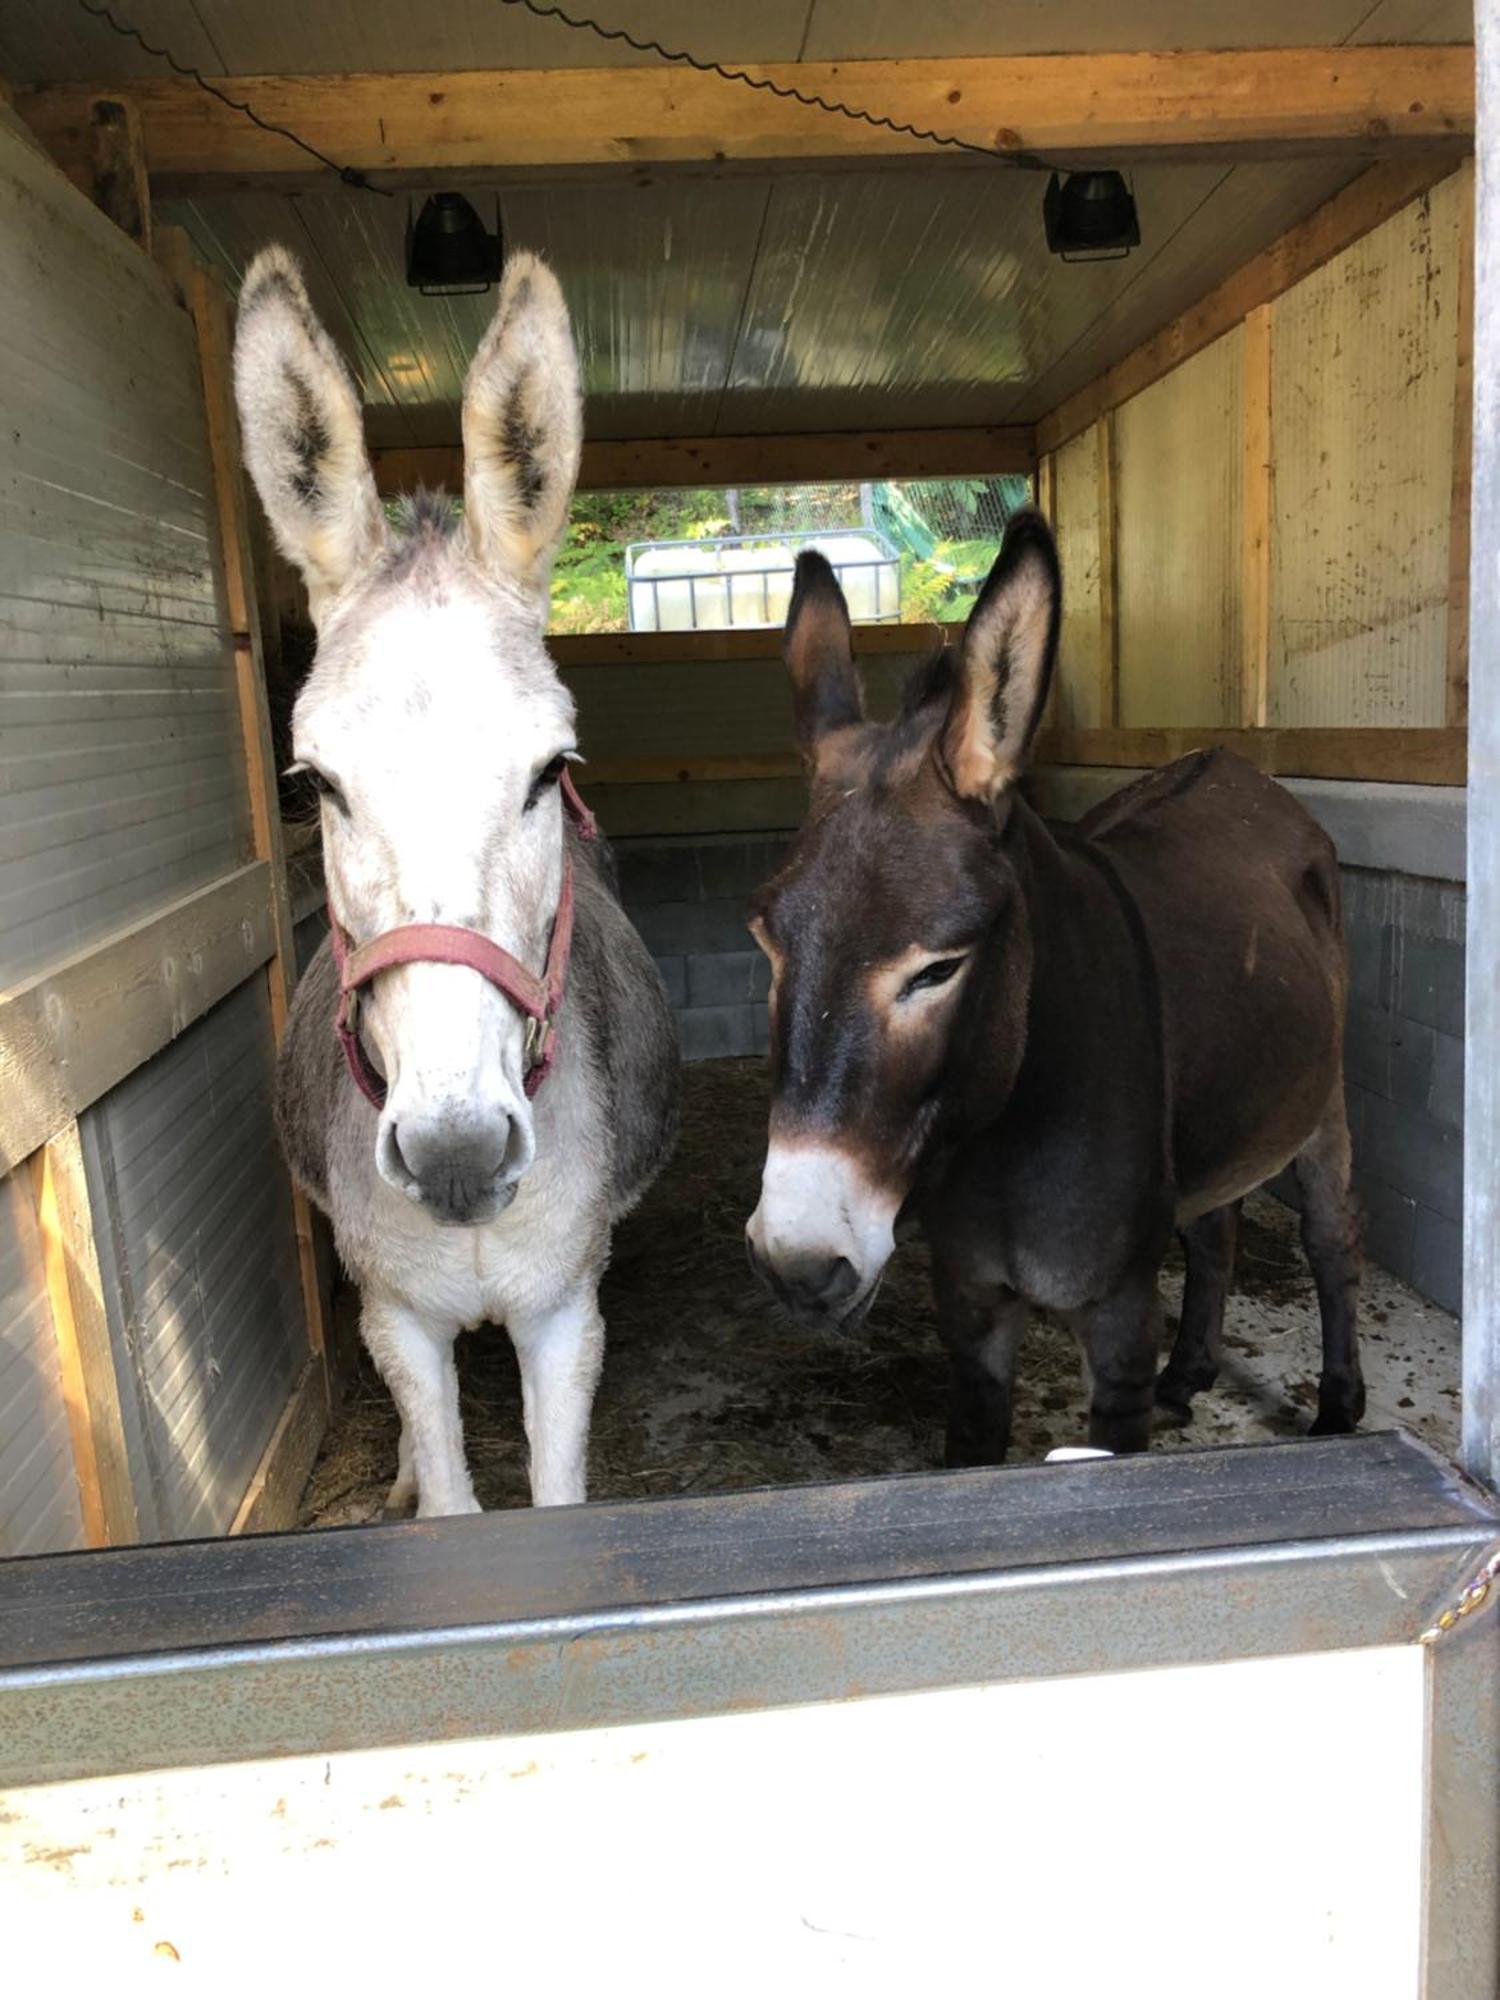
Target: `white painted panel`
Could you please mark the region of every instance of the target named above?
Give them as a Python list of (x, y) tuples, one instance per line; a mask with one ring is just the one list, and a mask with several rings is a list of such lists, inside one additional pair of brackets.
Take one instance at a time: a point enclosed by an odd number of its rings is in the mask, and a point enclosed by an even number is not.
[(0, 983), (9, 983), (235, 866), (247, 854), (247, 813), (232, 658), (216, 574), (214, 508), (193, 328), (153, 265), (33, 149), (0, 123), (0, 696)]
[[(293, 1938), (298, 1990), (421, 1990), (463, 1968), (507, 1992), (636, 1991), (871, 2000), (968, 1991), (1074, 2000), (1149, 1992), (1154, 2000), (1411, 2000), (1417, 1981), (1423, 1799), (1423, 1658), (1415, 1646), (1008, 1685), (640, 1727), (330, 1756), (12, 1791), (0, 1816), (0, 1875), (11, 1958), (119, 1976), (167, 1957), (197, 1991), (284, 1975)], [(1364, 1746), (1327, 1775), (1330, 1717), (1341, 1743)]]
[(1239, 721), (1242, 432), (1242, 340), (1238, 328), (1120, 407), (1114, 416), (1117, 541), (1120, 725), (1233, 725)]
[(55, 1551), (83, 1545), (80, 1501), (60, 1378), (59, 1357), (42, 1260), (42, 1248), (27, 1174), (23, 1171), (0, 1180), (0, 1557)]
[(1271, 723), (1286, 726), (1422, 726), (1444, 722), (1449, 526), (1451, 495), (1460, 176), (1455, 175), (1295, 287), (1276, 305), (1272, 325), (1274, 510)]
[(1054, 508), (1056, 533), (1062, 576), (1063, 608), (1059, 646), (1058, 683), (1052, 713), (1056, 726), (1083, 729), (1099, 725), (1101, 664), (1099, 495), (1097, 426), (1092, 426), (1058, 450), (1054, 457)]

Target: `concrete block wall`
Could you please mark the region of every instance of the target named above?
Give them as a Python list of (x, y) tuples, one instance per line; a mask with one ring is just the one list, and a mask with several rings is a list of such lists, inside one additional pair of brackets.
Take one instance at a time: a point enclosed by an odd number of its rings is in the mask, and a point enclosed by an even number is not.
[(1351, 991), (1345, 1052), (1347, 1093), (1358, 1191), (1364, 1206), (1367, 1254), (1440, 1305), (1456, 1313), (1461, 1306), (1465, 924), (1464, 885), (1345, 867), (1343, 874), (1345, 925), (1350, 957)]
[(661, 969), (677, 1016), (685, 1061), (764, 1054), (768, 1045), (767, 1010), (769, 967), (750, 937), (745, 923), (752, 894), (779, 866), (789, 835), (756, 833), (615, 841), (614, 846), (624, 904)]

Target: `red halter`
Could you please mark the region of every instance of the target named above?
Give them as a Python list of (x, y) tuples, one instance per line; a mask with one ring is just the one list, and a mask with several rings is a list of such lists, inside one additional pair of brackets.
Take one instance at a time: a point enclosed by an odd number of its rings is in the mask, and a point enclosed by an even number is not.
[[(356, 948), (329, 903), (332, 948), (341, 986), (335, 1026), (353, 1080), (377, 1110), (384, 1107), (388, 1088), (366, 1052), (358, 1030), (358, 994), (383, 971), (398, 964), (433, 962), (467, 966), (479, 972), (527, 1017), (525, 1052), (527, 1097), (533, 1097), (552, 1068), (557, 1044), (557, 1018), (564, 997), (574, 929), (573, 861), (565, 846), (562, 885), (544, 971), (539, 979), (513, 956), (476, 930), (440, 924), (415, 924), (395, 928)], [(564, 809), (582, 839), (593, 840), (598, 830), (593, 816), (579, 796), (566, 767), (559, 782)]]

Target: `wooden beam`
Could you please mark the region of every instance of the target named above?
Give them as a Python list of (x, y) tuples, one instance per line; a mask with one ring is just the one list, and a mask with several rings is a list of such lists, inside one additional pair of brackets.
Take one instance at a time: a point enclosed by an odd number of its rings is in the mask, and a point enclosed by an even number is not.
[(1428, 155), (1374, 166), (1130, 354), (1042, 419), (1035, 428), (1038, 452), (1052, 451), (1087, 428), (1106, 410), (1118, 407), (1239, 324), (1252, 310), (1270, 302), (1456, 170), (1453, 160)]
[(254, 862), (154, 912), (0, 994), (0, 1175), (10, 1171), (267, 962), (273, 947), (269, 874), (265, 862)]
[(327, 1425), (328, 1406), (318, 1364), (311, 1360), (304, 1368), (270, 1438), (229, 1528), (230, 1535), (278, 1531), (296, 1527), (300, 1501)]
[[(1422, 45), (812, 62), (746, 66), (753, 76), (1000, 152), (1122, 162), (1158, 154), (1228, 158), (1338, 150), (1370, 153), (1471, 137), (1474, 124), (1473, 50), (1468, 46)], [(239, 77), (218, 81), (268, 123), (284, 125), (343, 165), (406, 183), (426, 172), (738, 161), (765, 162), (948, 157), (928, 140), (838, 116), (682, 66)], [(284, 137), (233, 111), (186, 78), (133, 78), (129, 91), (141, 110), (152, 182), (166, 194), (239, 186), (275, 175), (287, 186), (327, 184), (332, 176)], [(109, 87), (94, 83), (21, 92), (16, 105), (66, 169), (85, 141), (89, 103)]]
[(1240, 721), (1245, 728), (1264, 729), (1269, 721), (1273, 491), (1272, 444), (1272, 306), (1255, 307), (1244, 322), (1242, 368), (1243, 395), (1242, 478), (1241, 672)]
[(738, 782), (803, 777), (805, 769), (800, 758), (790, 751), (733, 755), (696, 755), (689, 757), (653, 756), (591, 759), (576, 770), (578, 785), (586, 793), (596, 786), (683, 784), (693, 782)]
[(1445, 718), (1451, 726), (1465, 725), (1468, 712), (1468, 667), (1474, 388), (1473, 381), (1475, 205), (1473, 166), (1466, 169), (1459, 218), (1459, 259), (1456, 313), (1457, 358), (1454, 389), (1453, 453), (1450, 511), (1449, 579), (1447, 603)]
[(140, 119), (132, 101), (105, 96), (94, 100), (89, 109), (89, 191), (93, 200), (148, 256), (152, 253), (151, 200)]
[[(565, 634), (550, 635), (546, 643), (554, 663), (562, 669), (680, 663), (714, 664), (746, 660), (766, 661), (781, 673), (782, 631), (780, 626), (715, 630)], [(855, 625), (854, 650), (860, 659), (893, 654), (925, 657), (961, 632), (961, 624), (925, 624)]]
[(32, 1183), (42, 1247), (44, 1278), (57, 1342), (62, 1392), (68, 1420), (87, 1545), (95, 1548), (136, 1542), (138, 1522), (122, 1419), (117, 1379), (95, 1243), (78, 1125), (71, 1121), (31, 1159)]
[(1118, 513), (1116, 499), (1115, 437), (1113, 413), (1106, 411), (1099, 418), (1096, 429), (1100, 639), (1099, 672), (1099, 712), (1101, 727), (1113, 728), (1119, 721)]
[[(581, 490), (718, 486), (1033, 473), (1035, 466), (1034, 431), (1028, 424), (931, 430), (588, 441), (584, 444), (578, 484)], [(381, 448), (372, 453), (378, 489), (388, 498), (420, 485), (460, 493), (464, 479), (460, 446)]]
[(1152, 769), (1200, 748), (1221, 746), (1235, 751), (1271, 775), (1461, 786), (1466, 783), (1466, 732), (1456, 728), (1309, 728), (1270, 729), (1130, 728), (1048, 732), (1038, 739), (1035, 762)]
[[(222, 277), (197, 262), (185, 233), (176, 228), (160, 231), (159, 256), (181, 291), (196, 330), (220, 535), (226, 605), (232, 636), (254, 851), (267, 865), (273, 949), (266, 965), (273, 1034), (278, 1047), (287, 1021), (296, 974), (296, 952), (271, 735), (265, 673), (233, 384), (229, 305)], [(318, 1360), (325, 1396), (332, 1394), (326, 1371), (327, 1347), (311, 1210), (300, 1188), (290, 1184), (302, 1291), (311, 1351)]]
[(1056, 479), (1055, 454), (1049, 452), (1041, 456), (1037, 465), (1035, 477), (1035, 497), (1037, 508), (1055, 531), (1056, 527)]

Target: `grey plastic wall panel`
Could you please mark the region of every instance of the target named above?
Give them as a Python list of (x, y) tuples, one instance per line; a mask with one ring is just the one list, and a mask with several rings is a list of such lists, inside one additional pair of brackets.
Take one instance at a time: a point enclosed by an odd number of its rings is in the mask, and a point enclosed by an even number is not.
[(0, 984), (10, 984), (239, 864), (248, 855), (248, 820), (230, 647), (216, 571), (214, 512), (197, 355), (190, 322), (153, 266), (12, 129), (0, 122), (0, 620)]
[(112, 1327), (118, 1368), (136, 1408), (126, 1433), (135, 1430), (151, 1505), (143, 1514), (162, 1538), (225, 1532), (302, 1366), (306, 1351), (289, 1186), (272, 1120), (273, 1042), (264, 982), (251, 980), (104, 1099), (84, 1118), (96, 1230), (110, 1239)]
[(45, 1285), (35, 1212), (24, 1176), (13, 1175), (0, 1182), (0, 1557), (65, 1550), (83, 1545), (81, 1510), (59, 1372), (58, 1353)]

